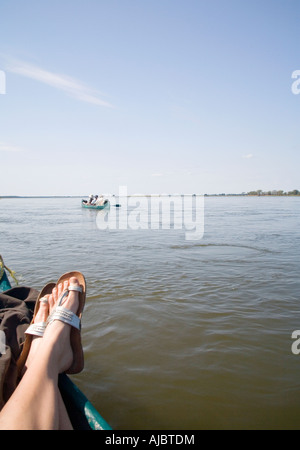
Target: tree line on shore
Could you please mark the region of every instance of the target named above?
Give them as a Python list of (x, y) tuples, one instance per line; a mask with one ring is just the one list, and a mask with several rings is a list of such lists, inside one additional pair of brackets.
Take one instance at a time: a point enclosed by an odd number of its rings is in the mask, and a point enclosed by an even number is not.
[[(275, 190), (270, 191), (272, 190), (267, 191), (259, 190), (244, 192), (240, 194), (226, 194), (224, 193), (220, 194), (216, 194), (214, 195), (223, 196), (251, 196), (300, 196), (300, 191), (296, 189), (291, 191)], [(205, 196), (209, 196), (209, 194), (205, 194)]]
[(263, 191), (262, 190), (252, 191), (248, 192), (247, 195), (255, 195), (260, 196), (264, 195), (267, 196), (271, 195), (280, 196), (296, 196), (300, 195), (300, 191), (296, 189), (295, 190), (284, 192), (286, 191), (281, 190)]

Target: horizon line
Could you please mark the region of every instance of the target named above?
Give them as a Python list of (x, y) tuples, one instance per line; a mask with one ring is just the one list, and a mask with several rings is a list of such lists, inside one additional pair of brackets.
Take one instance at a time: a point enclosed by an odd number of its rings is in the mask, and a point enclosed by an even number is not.
[[(264, 196), (268, 197), (277, 196), (300, 196), (300, 190), (295, 189), (290, 191), (276, 190), (272, 190), (264, 191), (260, 190), (238, 193), (215, 193), (211, 194), (205, 193), (206, 194), (194, 193), (176, 193), (170, 194), (164, 193), (142, 194), (127, 194), (127, 195), (109, 194), (107, 193), (102, 195), (109, 197), (149, 197), (154, 196), (159, 197), (182, 196), (216, 196), (220, 197), (229, 196)], [(88, 195), (0, 195), (0, 199), (5, 198), (10, 198), (14, 199), (23, 198), (88, 198)]]

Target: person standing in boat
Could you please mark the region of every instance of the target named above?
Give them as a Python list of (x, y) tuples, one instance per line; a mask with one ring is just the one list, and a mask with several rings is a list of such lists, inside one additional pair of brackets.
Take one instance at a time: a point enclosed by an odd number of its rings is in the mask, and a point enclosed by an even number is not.
[(92, 193), (89, 197), (87, 204), (92, 204), (92, 203), (94, 200), (94, 196)]
[(94, 196), (90, 204), (94, 206), (97, 205), (98, 197), (98, 195), (95, 195), (95, 198)]

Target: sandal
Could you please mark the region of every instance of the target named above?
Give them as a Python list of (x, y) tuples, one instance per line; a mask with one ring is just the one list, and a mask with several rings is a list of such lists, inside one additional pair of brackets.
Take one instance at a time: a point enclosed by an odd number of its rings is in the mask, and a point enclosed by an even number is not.
[[(57, 283), (57, 285), (73, 277), (77, 278), (79, 285), (69, 285), (66, 290), (63, 291), (54, 310), (48, 318), (47, 325), (52, 323), (55, 320), (59, 320), (71, 326), (70, 342), (73, 353), (73, 361), (71, 367), (64, 373), (71, 374), (75, 374), (81, 372), (84, 366), (84, 358), (81, 340), (81, 319), (86, 297), (86, 284), (84, 276), (79, 272), (69, 272), (61, 276)], [(63, 306), (64, 301), (71, 291), (76, 291), (79, 295), (79, 306), (76, 314), (69, 310)]]
[(34, 323), (37, 313), (40, 307), (40, 304), (44, 302), (48, 302), (46, 295), (51, 295), (52, 291), (55, 286), (55, 283), (47, 283), (41, 291), (36, 301), (32, 320), (25, 333), (26, 336), (24, 341), (22, 350), (17, 362), (18, 375), (20, 376), (24, 366), (29, 353), (32, 341), (33, 336), (37, 336), (42, 337), (46, 328), (47, 323), (45, 322)]

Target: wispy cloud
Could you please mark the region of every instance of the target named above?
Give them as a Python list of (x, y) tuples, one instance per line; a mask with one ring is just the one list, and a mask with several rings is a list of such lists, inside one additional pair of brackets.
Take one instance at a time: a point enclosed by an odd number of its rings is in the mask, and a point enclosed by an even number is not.
[(9, 144), (2, 142), (0, 142), (0, 152), (16, 152), (23, 151), (23, 149), (22, 148), (15, 145)]
[(248, 159), (253, 158), (253, 154), (246, 154), (248, 155), (243, 155), (243, 158)]
[(163, 175), (163, 173), (152, 173), (152, 175), (150, 176), (155, 177), (162, 177)]
[(50, 86), (63, 91), (72, 97), (78, 100), (96, 105), (107, 107), (112, 107), (112, 105), (101, 98), (101, 93), (93, 89), (81, 82), (69, 76), (48, 71), (42, 68), (23, 61), (11, 60), (6, 63), (6, 71), (14, 73), (32, 79)]

